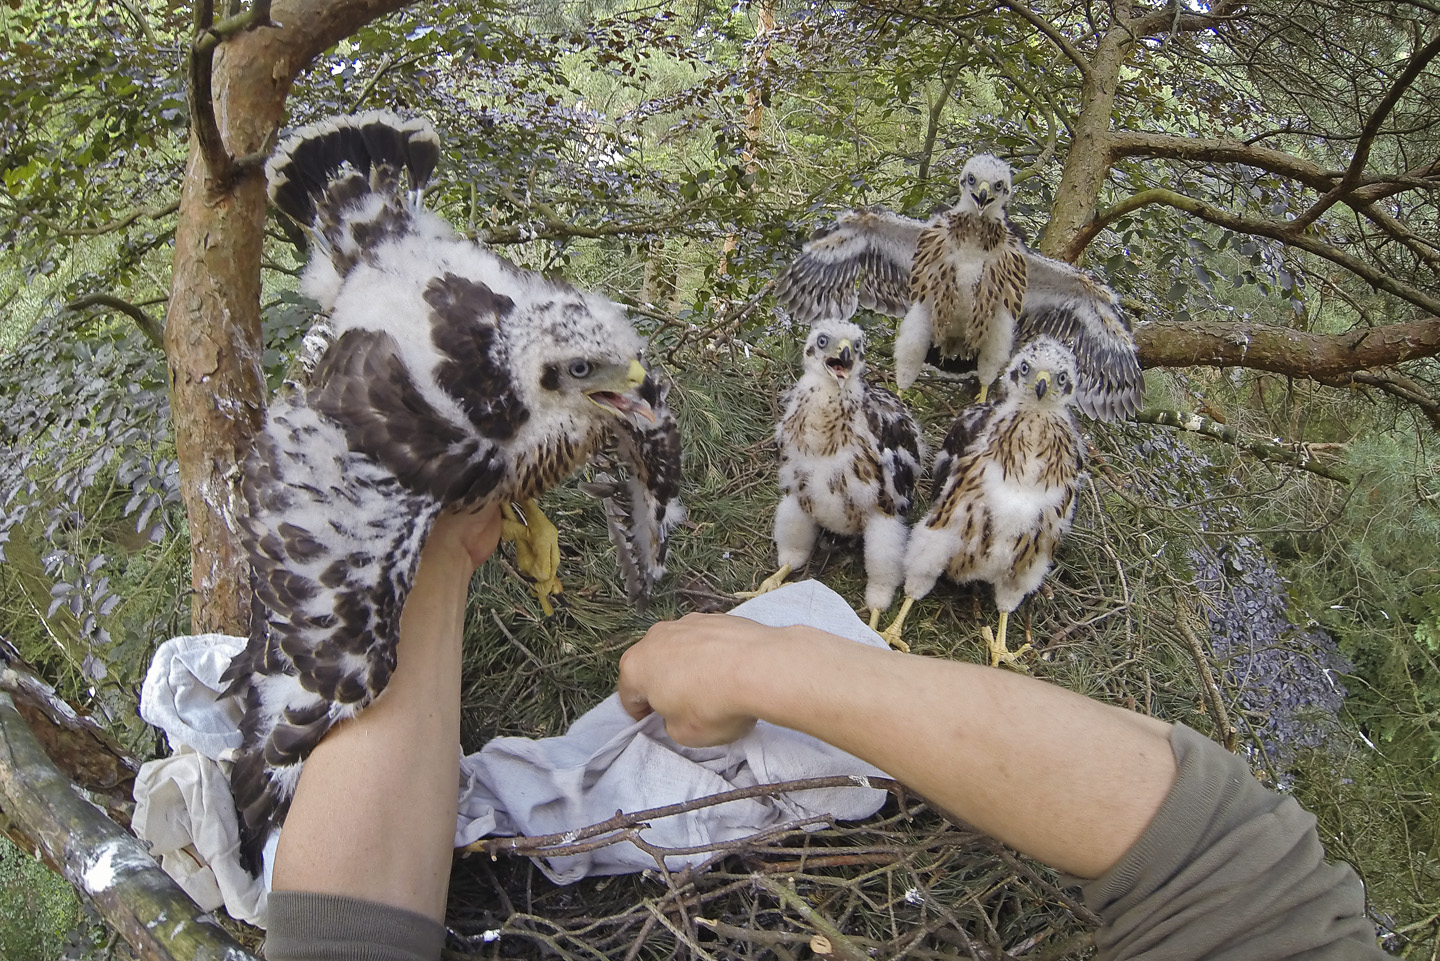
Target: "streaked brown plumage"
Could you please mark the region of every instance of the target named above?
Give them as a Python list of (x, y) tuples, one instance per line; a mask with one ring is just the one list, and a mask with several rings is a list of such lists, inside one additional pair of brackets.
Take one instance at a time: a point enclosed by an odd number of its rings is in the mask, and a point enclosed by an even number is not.
[(779, 483), (782, 497), (776, 511), (774, 533), (780, 568), (748, 597), (778, 587), (790, 572), (807, 564), (821, 529), (843, 536), (863, 538), (867, 579), (866, 600), (874, 623), (889, 604), (901, 579), (907, 529), (905, 521), (924, 458), (920, 427), (895, 395), (865, 382), (864, 332), (849, 322), (821, 319), (810, 331), (804, 347), (804, 374), (785, 396), (785, 409), (775, 433), (780, 452)]
[(1006, 171), (983, 178), (989, 186), (984, 196), (990, 216), (977, 216), (981, 198), (964, 192), (958, 205), (926, 222), (874, 207), (841, 213), (835, 225), (821, 229), (777, 280), (777, 299), (795, 319), (808, 324), (825, 317), (849, 318), (862, 306), (902, 319), (895, 349), (897, 384), (904, 390), (918, 375), (929, 353), (938, 363), (943, 357), (972, 358), (983, 386), (1003, 368), (1015, 348), (1043, 334), (1053, 336), (1073, 352), (1078, 367), (1077, 407), (1087, 415), (1106, 420), (1124, 419), (1139, 409), (1143, 378), (1129, 324), (1115, 292), (1085, 271), (1027, 249), (1006, 222), (995, 183), (1009, 187), (1008, 167), (993, 157), (984, 162)]
[(1071, 411), (1076, 377), (1073, 355), (1055, 339), (1043, 336), (1020, 349), (1001, 379), (1003, 395), (966, 409), (955, 421), (934, 463), (931, 509), (913, 529), (906, 555), (905, 602), (898, 616), (883, 635), (896, 644), (906, 615), (914, 602), (926, 596), (942, 574), (957, 582), (981, 580), (991, 583), (1001, 615), (998, 636), (991, 644), (992, 663), (1015, 660), (1004, 644), (1008, 614), (1045, 579), (1059, 543), (1069, 528), (1082, 471), (1082, 441)]

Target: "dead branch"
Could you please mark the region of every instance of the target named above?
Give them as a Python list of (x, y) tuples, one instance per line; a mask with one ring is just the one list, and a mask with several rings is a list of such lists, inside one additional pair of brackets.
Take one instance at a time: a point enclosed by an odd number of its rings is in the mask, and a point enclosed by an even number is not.
[(1232, 724), (1210, 662), (1200, 641), (1191, 625), (1192, 609), (1177, 590), (1174, 595), (1176, 609), (1176, 624), (1196, 665), (1201, 681), (1201, 688), (1224, 747), (1232, 753), (1236, 750), (1236, 730)]
[(98, 810), (53, 764), (22, 717), (10, 693), (0, 692), (0, 811), (31, 843), (28, 847), (59, 867), (65, 877), (144, 961), (255, 961), (250, 955), (179, 889), (148, 854), (143, 844)]
[(793, 887), (793, 878), (787, 885), (760, 875), (756, 875), (756, 884), (796, 912), (820, 934), (828, 940), (830, 950), (824, 953), (850, 961), (869, 961), (868, 952), (856, 944), (835, 925), (833, 921), (811, 906)]
[(621, 811), (610, 819), (572, 832), (531, 837), (492, 838), (476, 841), (462, 850), (466, 853), (510, 853), (525, 856), (551, 857), (578, 852), (571, 845), (608, 835), (601, 844), (590, 845), (586, 850), (628, 840), (633, 842), (639, 830), (647, 826), (650, 821), (692, 812), (736, 800), (760, 797), (772, 797), (799, 791), (840, 787), (859, 787), (887, 790), (897, 794), (905, 790), (900, 783), (889, 778), (861, 776), (857, 775), (814, 778), (758, 785), (627, 814)]

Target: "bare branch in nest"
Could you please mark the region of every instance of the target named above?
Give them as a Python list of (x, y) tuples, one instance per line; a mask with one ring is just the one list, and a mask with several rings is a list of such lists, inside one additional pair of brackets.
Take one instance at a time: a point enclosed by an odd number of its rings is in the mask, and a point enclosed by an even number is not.
[(756, 883), (803, 917), (828, 943), (827, 955), (850, 961), (868, 961), (869, 953), (855, 943), (836, 926), (834, 922), (810, 905), (793, 887), (793, 879), (788, 885), (757, 874)]
[(1353, 482), (1351, 478), (1316, 461), (1310, 448), (1303, 443), (1288, 445), (1265, 441), (1255, 441), (1244, 437), (1236, 428), (1196, 413), (1174, 410), (1160, 410), (1152, 409), (1139, 412), (1132, 418), (1137, 422), (1192, 431), (1212, 437), (1248, 451), (1260, 459), (1300, 469), (1347, 485)]
[(1232, 723), (1225, 705), (1225, 700), (1216, 680), (1209, 658), (1191, 624), (1193, 611), (1180, 592), (1176, 591), (1174, 595), (1176, 610), (1176, 624), (1194, 660), (1200, 677), (1202, 690), (1222, 743), (1227, 750), (1234, 752), (1237, 746), (1236, 739), (1237, 731)]
[[(648, 826), (650, 821), (692, 812), (736, 800), (760, 797), (775, 797), (783, 794), (807, 790), (842, 787), (858, 787), (887, 790), (898, 795), (906, 790), (899, 782), (886, 778), (856, 775), (813, 778), (758, 785), (627, 814), (622, 812), (607, 820), (576, 831), (532, 837), (494, 838), (478, 840), (462, 850), (466, 853), (507, 853), (535, 857), (556, 857), (592, 850), (622, 841), (630, 841), (645, 849), (652, 847), (638, 843), (638, 832)], [(667, 853), (692, 853), (690, 849), (655, 849)], [(601, 838), (598, 843), (586, 843), (583, 850), (576, 845)]]

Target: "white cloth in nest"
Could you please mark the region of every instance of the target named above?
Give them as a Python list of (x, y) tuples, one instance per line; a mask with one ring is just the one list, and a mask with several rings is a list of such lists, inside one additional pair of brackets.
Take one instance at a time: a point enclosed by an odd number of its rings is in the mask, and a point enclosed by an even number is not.
[[(462, 761), (462, 794), (455, 846), (460, 847), (489, 834), (533, 836), (562, 834), (610, 819), (619, 811), (632, 812), (691, 800), (753, 785), (827, 776), (884, 776), (880, 770), (806, 734), (762, 722), (744, 738), (718, 748), (692, 749), (678, 745), (665, 734), (663, 720), (654, 714), (636, 723), (613, 694), (574, 723), (564, 736), (546, 739), (496, 738)], [(647, 843), (668, 848), (700, 846), (744, 838), (787, 821), (828, 814), (841, 819), (860, 819), (874, 813), (884, 802), (885, 792), (859, 785), (801, 792), (781, 797), (739, 800), (655, 821), (640, 835)], [(790, 584), (739, 605), (730, 612), (770, 626), (810, 625), (872, 646), (886, 646), (837, 593), (814, 580)], [(653, 857), (626, 841), (586, 853), (536, 862), (549, 878), (568, 884), (588, 875), (626, 873), (658, 867)], [(673, 870), (704, 861), (710, 853), (666, 856), (666, 867)]]
[[(679, 746), (665, 735), (661, 717), (632, 721), (613, 694), (576, 721), (565, 735), (548, 739), (498, 738), (461, 760), (456, 847), (492, 834), (535, 836), (573, 832), (613, 817), (617, 811), (633, 812), (701, 798), (742, 787), (824, 776), (850, 776), (856, 785), (799, 792), (782, 797), (738, 800), (655, 821), (641, 835), (646, 842), (665, 848), (696, 847), (744, 838), (789, 822), (824, 815), (853, 820), (869, 816), (882, 806), (886, 793), (863, 783), (880, 770), (805, 734), (763, 723), (734, 744), (695, 750)], [(220, 634), (167, 640), (156, 653), (142, 692), (142, 717), (166, 731), (175, 755), (144, 765), (136, 784), (136, 834), (151, 843), (165, 868), (204, 908), (214, 908), (217, 891), (229, 914), (264, 926), (264, 884), (248, 877), (237, 861), (238, 832), (227, 782), (216, 778), (239, 740), (237, 704), (219, 698), (219, 675), (245, 641)], [(840, 596), (816, 581), (800, 581), (739, 605), (731, 612), (770, 626), (810, 625), (875, 647), (885, 646)], [(556, 882), (569, 883), (590, 875), (625, 873), (657, 867), (653, 858), (627, 841), (585, 853), (536, 862)], [(671, 870), (704, 861), (710, 854), (700, 852), (665, 857)], [(266, 847), (266, 878), (278, 837), (276, 832)]]
[(142, 686), (140, 712), (143, 719), (165, 732), (174, 753), (142, 765), (135, 780), (132, 830), (145, 840), (165, 871), (206, 911), (223, 906), (235, 918), (264, 927), (269, 866), (278, 836), (272, 837), (265, 851), (266, 877), (256, 880), (240, 864), (238, 822), (229, 783), (229, 763), (242, 738), (238, 725), (242, 708), (232, 699), (221, 699), (220, 675), (245, 644), (244, 638), (216, 634), (175, 637), (160, 644)]

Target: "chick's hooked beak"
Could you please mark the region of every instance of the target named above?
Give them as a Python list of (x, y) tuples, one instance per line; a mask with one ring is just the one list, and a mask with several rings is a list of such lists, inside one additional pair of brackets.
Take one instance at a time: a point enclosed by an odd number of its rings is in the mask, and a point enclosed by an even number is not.
[(838, 349), (835, 355), (826, 360), (826, 366), (837, 379), (842, 379), (849, 374), (854, 364), (855, 354), (852, 343), (849, 339), (843, 339), (838, 342)]
[(637, 418), (643, 417), (652, 424), (658, 421), (651, 405), (642, 395), (641, 389), (646, 382), (648, 374), (638, 359), (631, 359), (628, 368), (615, 365), (597, 374), (595, 387), (586, 391), (587, 396), (599, 406), (610, 408), (622, 415), (631, 415)]
[(978, 206), (983, 208), (989, 205), (993, 197), (990, 184), (982, 182), (974, 192), (974, 196)]
[(1035, 390), (1037, 399), (1042, 399), (1047, 391), (1052, 374), (1046, 370), (1041, 370), (1037, 375), (1035, 386)]

